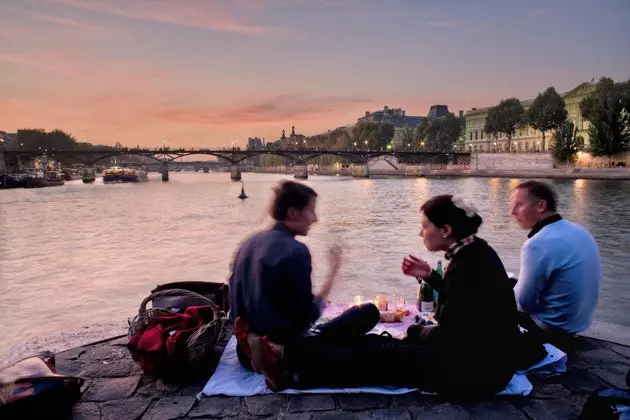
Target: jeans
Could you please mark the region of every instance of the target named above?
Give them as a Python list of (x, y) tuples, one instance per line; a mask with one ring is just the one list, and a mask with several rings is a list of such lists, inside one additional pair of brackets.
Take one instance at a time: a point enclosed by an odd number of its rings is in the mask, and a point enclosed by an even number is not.
[[(350, 308), (337, 317), (313, 330), (304, 332), (303, 336), (295, 338), (293, 341), (307, 340), (311, 337), (317, 337), (316, 342), (321, 342), (330, 344), (337, 343), (349, 343), (373, 329), (380, 320), (380, 313), (378, 309), (375, 305), (369, 303)], [(249, 370), (253, 370), (248, 356), (243, 352), (239, 345), (237, 345), (237, 356), (242, 366)]]

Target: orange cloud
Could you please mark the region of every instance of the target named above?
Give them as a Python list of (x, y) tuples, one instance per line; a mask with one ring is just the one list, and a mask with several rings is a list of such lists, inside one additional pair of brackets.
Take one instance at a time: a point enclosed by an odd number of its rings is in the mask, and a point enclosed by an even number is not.
[(233, 107), (220, 107), (214, 108), (192, 107), (167, 108), (159, 112), (157, 118), (176, 123), (209, 126), (218, 126), (238, 124), (244, 125), (278, 123), (284, 123), (297, 120), (308, 121), (313, 121), (350, 108), (355, 108), (362, 104), (370, 103), (369, 99), (350, 97), (310, 97), (299, 94), (278, 96), (253, 105), (245, 105)]
[(254, 35), (265, 34), (278, 29), (273, 27), (256, 25), (226, 16), (224, 11), (218, 8), (216, 2), (202, 1), (189, 1), (185, 2), (166, 0), (136, 0), (132, 1), (120, 0), (47, 0), (49, 1), (67, 6), (104, 14), (138, 20), (221, 31), (233, 32)]

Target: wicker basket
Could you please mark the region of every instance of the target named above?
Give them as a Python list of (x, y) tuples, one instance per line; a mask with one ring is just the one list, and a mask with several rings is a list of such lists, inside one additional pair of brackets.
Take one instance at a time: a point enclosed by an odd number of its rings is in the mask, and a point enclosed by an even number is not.
[(134, 335), (145, 330), (155, 324), (156, 320), (161, 317), (174, 314), (170, 310), (162, 308), (151, 308), (147, 309), (147, 304), (158, 297), (167, 296), (190, 296), (204, 301), (206, 305), (211, 306), (213, 313), (213, 319), (209, 322), (198, 328), (196, 332), (191, 335), (187, 341), (188, 357), (187, 363), (194, 364), (204, 361), (209, 354), (213, 352), (215, 346), (225, 333), (226, 329), (226, 318), (225, 314), (214, 302), (207, 298), (194, 292), (183, 289), (169, 289), (152, 293), (142, 301), (138, 313), (134, 318), (129, 320), (128, 338)]

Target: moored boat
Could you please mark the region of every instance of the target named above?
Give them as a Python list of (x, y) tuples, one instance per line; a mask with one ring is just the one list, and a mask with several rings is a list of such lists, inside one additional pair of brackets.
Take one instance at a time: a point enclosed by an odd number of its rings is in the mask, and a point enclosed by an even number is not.
[(14, 174), (2, 173), (0, 176), (0, 189), (23, 188), (25, 185), (25, 178), (26, 178), (24, 174)]
[(34, 176), (30, 176), (25, 178), (24, 184), (24, 188), (39, 188), (56, 186), (60, 186), (64, 185), (65, 181), (62, 175), (55, 171), (48, 171), (42, 174), (40, 170)]
[(92, 168), (87, 168), (89, 169), (85, 169), (83, 173), (82, 178), (83, 183), (91, 183), (95, 181), (96, 177), (95, 170)]

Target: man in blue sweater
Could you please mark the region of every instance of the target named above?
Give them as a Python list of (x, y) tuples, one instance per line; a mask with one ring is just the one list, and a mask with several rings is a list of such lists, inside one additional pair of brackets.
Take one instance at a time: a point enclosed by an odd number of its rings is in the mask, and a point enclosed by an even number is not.
[(511, 212), (522, 228), (530, 230), (528, 238), (522, 246), (519, 278), (514, 290), (519, 309), (528, 314), (522, 323), (527, 330), (539, 328), (538, 332), (550, 337), (574, 334), (586, 330), (591, 326), (599, 295), (601, 279), (601, 263), (598, 245), (592, 235), (580, 225), (563, 219), (557, 212), (556, 192), (548, 185), (537, 181), (527, 181), (519, 185), (513, 193)]

